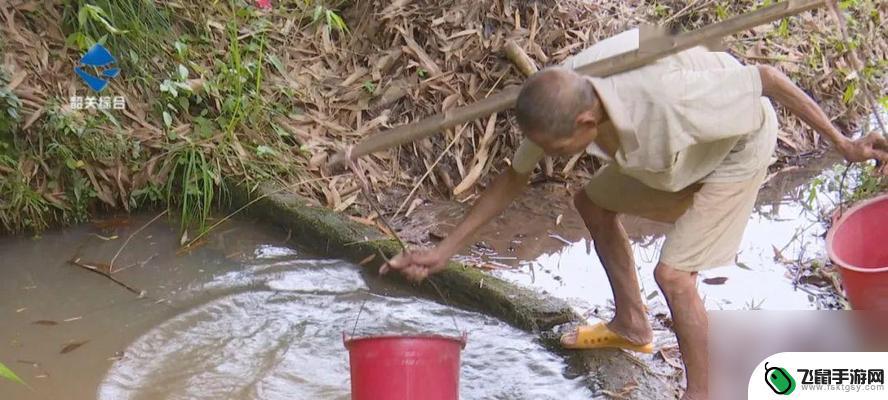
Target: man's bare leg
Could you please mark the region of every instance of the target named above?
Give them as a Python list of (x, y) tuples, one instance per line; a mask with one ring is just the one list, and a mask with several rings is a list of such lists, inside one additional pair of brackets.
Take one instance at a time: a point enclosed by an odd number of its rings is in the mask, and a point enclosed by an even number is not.
[[(616, 214), (595, 205), (581, 190), (574, 196), (574, 203), (591, 235), (598, 256), (605, 268), (613, 292), (616, 309), (615, 317), (608, 325), (609, 329), (636, 344), (646, 344), (652, 341), (652, 330), (648, 321), (638, 282), (633, 255), (627, 235)], [(570, 343), (576, 340), (575, 335), (568, 335), (565, 340)]]
[(661, 262), (655, 269), (655, 277), (658, 284), (665, 296), (671, 312), (675, 331), (678, 338), (679, 346), (685, 366), (687, 378), (687, 390), (681, 400), (708, 400), (708, 319), (705, 308), (697, 289), (697, 273), (677, 270)]

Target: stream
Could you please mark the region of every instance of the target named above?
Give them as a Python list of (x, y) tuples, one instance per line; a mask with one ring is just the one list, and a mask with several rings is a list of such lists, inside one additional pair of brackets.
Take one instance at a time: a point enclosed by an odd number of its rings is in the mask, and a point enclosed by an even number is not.
[[(247, 220), (236, 219), (215, 229), (206, 243), (190, 252), (177, 255), (178, 229), (162, 218), (135, 235), (115, 261), (113, 276), (145, 294), (142, 299), (108, 279), (67, 262), (75, 258), (82, 264), (104, 267), (116, 254), (125, 240), (152, 218), (147, 214), (48, 232), (39, 238), (17, 237), (0, 239), (2, 263), (0, 286), (0, 360), (16, 372), (31, 388), (0, 380), (0, 399), (95, 399), (106, 400), (193, 399), (349, 399), (348, 355), (342, 341), (343, 331), (363, 335), (386, 333), (439, 333), (457, 335), (460, 330), (468, 332), (468, 343), (462, 354), (461, 397), (470, 399), (587, 399), (593, 397), (584, 378), (572, 376), (563, 359), (536, 344), (533, 337), (490, 317), (451, 308), (411, 296), (363, 272), (355, 265), (336, 260), (318, 259), (286, 244), (288, 234)], [(364, 308), (356, 326), (356, 316), (363, 303)]]
[[(415, 297), (346, 262), (317, 258), (289, 244), (290, 234), (238, 217), (215, 228), (203, 244), (183, 253), (177, 229), (166, 217), (147, 225), (153, 216), (144, 214), (98, 221), (37, 236), (0, 238), (0, 359), (28, 383), (28, 387), (0, 380), (0, 399), (90, 399), (113, 400), (190, 399), (349, 399), (348, 356), (342, 342), (342, 332), (369, 335), (383, 333), (468, 333), (469, 341), (462, 355), (460, 397), (467, 399), (593, 399), (589, 381), (571, 368), (563, 358), (545, 350), (530, 335), (484, 315), (459, 310)], [(789, 265), (825, 258), (819, 210), (828, 209), (838, 196), (829, 190), (810, 195), (808, 181), (829, 176), (836, 159), (828, 156), (805, 167), (792, 167), (771, 177), (761, 193), (735, 265), (703, 272), (700, 287), (709, 309), (831, 309), (843, 306), (831, 286), (800, 283), (800, 273)], [(612, 314), (611, 292), (604, 273), (579, 218), (572, 209), (564, 184), (539, 184), (481, 233), (486, 240), (464, 249), (460, 258), (480, 265), (506, 280), (567, 300), (583, 316), (606, 319)], [(673, 349), (671, 361), (663, 353), (639, 357), (653, 368), (681, 383), (665, 303), (654, 282), (652, 272), (667, 225), (629, 218), (623, 220), (632, 240), (640, 279), (655, 328), (657, 349)], [(449, 201), (420, 207), (414, 219), (437, 221), (430, 231), (447, 230), (465, 209), (465, 205)], [(114, 277), (146, 295), (141, 297), (82, 266), (113, 270)]]

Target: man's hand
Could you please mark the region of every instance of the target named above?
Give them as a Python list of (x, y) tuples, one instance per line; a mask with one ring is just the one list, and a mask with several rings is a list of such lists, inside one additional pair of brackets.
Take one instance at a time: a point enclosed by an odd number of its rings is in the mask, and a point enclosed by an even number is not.
[(845, 159), (851, 162), (861, 162), (871, 160), (877, 160), (881, 166), (881, 173), (888, 176), (888, 140), (877, 132), (873, 132), (860, 139), (852, 141), (849, 140), (836, 147)]
[(435, 247), (427, 250), (406, 251), (390, 260), (380, 268), (380, 274), (384, 274), (390, 270), (398, 270), (410, 280), (418, 282), (424, 279), (429, 275), (443, 270), (451, 256), (459, 251), (470, 236), (474, 234), (478, 229), (504, 210), (521, 191), (525, 187), (529, 177), (529, 172), (519, 173), (510, 168), (500, 174), (484, 192), (466, 216), (447, 237)]
[(423, 250), (405, 251), (390, 260), (380, 268), (380, 274), (384, 274), (391, 270), (395, 270), (400, 272), (409, 280), (416, 282), (420, 282), (429, 275), (443, 270), (446, 266), (449, 257), (445, 256), (438, 248)]

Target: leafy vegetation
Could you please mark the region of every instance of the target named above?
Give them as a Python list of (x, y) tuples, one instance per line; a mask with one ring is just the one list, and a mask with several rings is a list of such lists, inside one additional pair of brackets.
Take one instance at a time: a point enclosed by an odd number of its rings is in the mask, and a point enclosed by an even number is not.
[(17, 376), (14, 372), (1, 362), (0, 363), (0, 377), (20, 384), (25, 385), (24, 381)]
[(168, 54), (172, 28), (169, 16), (169, 9), (158, 6), (155, 1), (145, 0), (73, 0), (64, 2), (63, 21), (69, 32), (66, 41), (68, 45), (82, 52), (96, 43), (106, 44), (117, 54), (125, 67), (131, 71), (136, 70), (141, 73), (132, 76), (147, 79), (151, 77), (145, 68), (153, 65), (160, 55)]
[[(833, 208), (854, 203), (871, 198), (883, 192), (888, 190), (888, 179), (878, 175), (874, 162), (867, 163), (841, 164), (835, 165), (831, 170), (814, 178), (808, 186), (804, 205), (810, 210), (817, 211), (824, 210), (830, 213)], [(834, 203), (827, 205), (822, 204), (823, 199), (822, 194), (834, 194), (830, 200)]]
[[(385, 6), (370, 2), (298, 0), (276, 2), (272, 9), (260, 10), (249, 0), (162, 2), (147, 0), (74, 0), (45, 3), (1, 17), (4, 27), (17, 26), (18, 32), (0, 35), (0, 47), (29, 73), (14, 93), (0, 83), (0, 221), (6, 231), (38, 231), (54, 224), (81, 221), (102, 210), (141, 207), (168, 207), (181, 221), (182, 230), (204, 230), (211, 208), (225, 201), (225, 181), (237, 178), (253, 185), (267, 179), (289, 184), (310, 177), (314, 183), (299, 187), (303, 194), (337, 210), (354, 210), (358, 189), (352, 181), (329, 176), (320, 167), (330, 153), (380, 127), (418, 118), (521, 81), (496, 51), (504, 37), (527, 31), (510, 24), (535, 20), (551, 29), (536, 35), (534, 57), (547, 54), (553, 64), (577, 50), (577, 40), (594, 40), (611, 33), (618, 24), (605, 24), (588, 1), (533, 8), (514, 3), (515, 18), (501, 19), (500, 2), (464, 2), (466, 21), (452, 18), (449, 9), (427, 1), (424, 7), (404, 7), (379, 18)], [(869, 55), (880, 54), (868, 40), (885, 19), (871, 0), (843, 1), (855, 39), (849, 43), (832, 31), (810, 32), (811, 22), (823, 22), (823, 15), (788, 18), (738, 38), (731, 48), (748, 62), (769, 61), (779, 64), (844, 120), (854, 120), (863, 108), (860, 93), (884, 79), (885, 61)], [(414, 185), (420, 175), (445, 192), (481, 159), (484, 172), (498, 167), (492, 163), (509, 155), (516, 133), (505, 117), (496, 120), (497, 139), (483, 142), (484, 124), (468, 124), (458, 137), (431, 139), (390, 157), (366, 161), (373, 183)], [(609, 6), (614, 20), (633, 21), (643, 14), (688, 30), (764, 5), (755, 0), (702, 2), (662, 0)], [(104, 43), (121, 63), (122, 72), (102, 94), (126, 96), (127, 112), (72, 109), (69, 95), (94, 95), (71, 74), (63, 74), (92, 43)], [(849, 49), (862, 50), (865, 67), (857, 74), (836, 59)], [(816, 148), (815, 138), (803, 143), (798, 135), (783, 138), (794, 154)], [(588, 26), (589, 38), (560, 33), (579, 25)], [(65, 49), (65, 55), (33, 54), (35, 49)], [(466, 24), (484, 26), (483, 34), (467, 34)], [(379, 109), (373, 106), (389, 94), (394, 99)], [(419, 58), (411, 45), (428, 53)], [(577, 7), (570, 14), (558, 11), (566, 7)], [(393, 90), (395, 81), (407, 94)], [(435, 164), (440, 171), (425, 173)], [(888, 104), (883, 92), (875, 95)]]
[(13, 133), (20, 120), (21, 101), (15, 94), (6, 88), (9, 79), (5, 71), (0, 68), (0, 156), (13, 156)]

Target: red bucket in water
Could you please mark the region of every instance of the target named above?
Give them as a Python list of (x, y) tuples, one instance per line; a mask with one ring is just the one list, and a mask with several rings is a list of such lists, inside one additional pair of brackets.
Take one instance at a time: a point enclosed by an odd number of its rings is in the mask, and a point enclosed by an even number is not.
[(460, 354), (466, 343), (466, 336), (456, 337), (433, 335), (390, 335), (361, 337), (348, 339), (343, 333), (343, 339), (349, 354), (351, 377), (352, 400), (458, 400), (459, 393)]
[(888, 310), (888, 195), (884, 195), (861, 203), (845, 212), (829, 231), (827, 238), (827, 251), (830, 257), (839, 267), (847, 296), (853, 308), (860, 310)]

